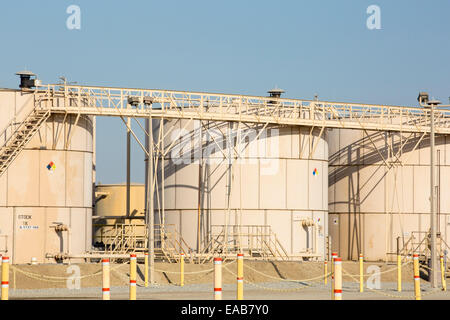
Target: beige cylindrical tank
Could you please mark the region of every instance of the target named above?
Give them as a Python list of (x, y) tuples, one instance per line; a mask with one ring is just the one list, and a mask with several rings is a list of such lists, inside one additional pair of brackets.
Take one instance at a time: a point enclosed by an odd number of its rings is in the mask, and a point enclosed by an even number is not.
[[(95, 185), (96, 202), (95, 207), (95, 218), (93, 224), (94, 242), (94, 246), (101, 247), (110, 245), (112, 240), (109, 236), (114, 228), (120, 224), (134, 224), (138, 227), (135, 228), (137, 236), (145, 236), (145, 190), (143, 184), (130, 184), (130, 216), (126, 214), (126, 184), (109, 184), (107, 185)], [(108, 217), (115, 217), (113, 218), (106, 218)]]
[[(84, 253), (91, 249), (92, 229), (91, 225), (92, 209), (92, 117), (82, 116), (77, 121), (76, 116), (52, 115), (42, 126), (32, 139), (19, 154), (0, 178), (0, 251), (6, 247), (13, 263), (29, 263), (32, 257), (36, 257), (39, 263), (55, 261), (44, 257), (48, 253), (52, 254), (65, 253), (75, 254)], [(0, 126), (2, 133), (11, 121), (22, 121), (34, 108), (34, 95), (17, 90), (1, 90), (0, 95), (0, 108), (2, 115), (0, 119)], [(70, 232), (56, 232), (54, 227), (57, 223), (70, 227)], [(1, 138), (3, 143), (5, 138), (12, 130), (7, 130)]]
[[(164, 223), (174, 225), (193, 252), (201, 251), (211, 239), (212, 234), (224, 225), (237, 226), (240, 220), (242, 226), (248, 225), (269, 226), (290, 256), (301, 256), (311, 252), (320, 258), (324, 255), (327, 230), (328, 192), (328, 146), (326, 140), (326, 133), (316, 129), (311, 132), (310, 128), (284, 126), (268, 126), (242, 125), (239, 132), (237, 123), (230, 124), (215, 122), (205, 123), (201, 130), (199, 121), (178, 120), (164, 122), (164, 131), (168, 133), (164, 142), (165, 149), (173, 143), (173, 147), (164, 158), (164, 191), (165, 217), (156, 217), (156, 221), (164, 218)], [(233, 163), (231, 167), (231, 195), (228, 215), (229, 165), (226, 158), (232, 152)], [(241, 157), (237, 160), (233, 150), (239, 150), (235, 140), (240, 135), (243, 142), (240, 149)], [(162, 203), (161, 167), (159, 168), (158, 179), (160, 203)], [(154, 119), (153, 126), (154, 138), (159, 135), (159, 121)], [(200, 196), (200, 245), (198, 242), (199, 200)], [(314, 221), (314, 229), (303, 222)], [(160, 207), (155, 200), (155, 216)]]
[[(397, 247), (397, 237), (401, 238), (401, 245), (407, 242), (413, 233), (419, 243), (429, 230), (430, 222), (430, 163), (429, 134), (421, 140), (421, 134), (367, 131), (344, 129), (329, 129), (328, 139), (330, 150), (329, 173), (329, 233), (332, 237), (333, 249), (345, 259), (357, 259), (360, 252), (364, 254), (365, 259), (371, 261), (394, 260)], [(438, 210), (440, 211), (438, 225), (444, 240), (448, 242), (450, 215), (450, 204), (447, 200), (450, 177), (450, 141), (448, 136), (436, 136), (436, 181), (440, 185)]]

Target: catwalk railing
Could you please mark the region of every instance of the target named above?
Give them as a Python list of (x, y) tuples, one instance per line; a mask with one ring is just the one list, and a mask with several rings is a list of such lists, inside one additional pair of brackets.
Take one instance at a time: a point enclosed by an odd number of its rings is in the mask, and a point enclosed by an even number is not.
[(259, 258), (265, 260), (273, 259), (280, 260), (290, 260), (291, 258), (278, 239), (276, 235), (272, 230), (270, 225), (227, 225), (212, 225), (210, 241), (204, 249), (207, 252), (212, 256), (219, 254), (225, 256), (229, 255), (234, 256), (240, 252), (244, 253), (249, 257), (255, 259)]
[(8, 125), (4, 128), (0, 134), (1, 139), (0, 146), (0, 176), (7, 170), (9, 166), (23, 149), (24, 149), (26, 145), (34, 136), (39, 130), (42, 124), (49, 118), (51, 111), (49, 110), (42, 110), (34, 108), (29, 114), (25, 116), (23, 120), (19, 120), (15, 117), (10, 121)]
[[(413, 107), (332, 102), (223, 94), (163, 90), (118, 88), (90, 86), (58, 85), (43, 85), (32, 92), (43, 97), (36, 99), (38, 108), (49, 110), (54, 113), (65, 113), (104, 116), (137, 117), (146, 118), (185, 119), (290, 125), (296, 125), (316, 127), (345, 128), (384, 131), (419, 132), (429, 132), (430, 128), (429, 121), (430, 113), (428, 109)], [(450, 110), (436, 110), (435, 115), (435, 126), (437, 134), (450, 134)]]

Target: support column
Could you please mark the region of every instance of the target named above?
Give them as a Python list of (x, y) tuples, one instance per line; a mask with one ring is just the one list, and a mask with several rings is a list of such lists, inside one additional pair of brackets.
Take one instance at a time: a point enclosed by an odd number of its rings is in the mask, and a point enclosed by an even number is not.
[(435, 196), (435, 176), (434, 178), (435, 170), (434, 156), (435, 148), (435, 141), (434, 118), (434, 104), (430, 104), (430, 115), (431, 119), (430, 123), (431, 127), (430, 138), (430, 198), (430, 206), (431, 210), (430, 215), (431, 245), (430, 282), (432, 287), (435, 288), (437, 287), (437, 270), (436, 239), (436, 219)]
[(130, 153), (131, 133), (129, 128), (131, 127), (131, 118), (127, 118), (127, 129), (126, 150), (126, 216), (129, 217), (130, 215)]
[(149, 215), (149, 238), (150, 244), (149, 248), (150, 252), (150, 276), (149, 278), (150, 284), (154, 284), (154, 186), (153, 179), (154, 181), (153, 162), (154, 157), (153, 150), (154, 150), (153, 131), (152, 119), (150, 115), (149, 120), (149, 144), (150, 148), (149, 157), (149, 171), (150, 195), (149, 199), (150, 203), (149, 208), (150, 208)]
[(149, 156), (146, 156), (145, 177), (145, 190), (146, 194), (145, 201), (145, 207), (146, 213), (145, 220), (147, 228), (147, 242), (149, 258), (149, 268), (150, 266), (149, 275), (149, 283), (152, 284), (154, 283), (154, 195), (153, 172), (153, 131), (152, 120), (151, 115), (146, 120), (146, 130), (148, 134), (146, 136), (146, 150)]
[[(201, 120), (197, 120), (200, 121), (199, 132), (199, 157), (198, 186), (198, 204), (197, 227), (197, 253), (200, 254), (201, 250), (201, 223), (202, 215), (201, 217), (202, 204), (203, 180), (202, 176), (203, 162), (203, 151), (202, 138), (203, 134), (202, 129), (202, 124)], [(195, 156), (195, 152), (194, 150), (194, 154)]]

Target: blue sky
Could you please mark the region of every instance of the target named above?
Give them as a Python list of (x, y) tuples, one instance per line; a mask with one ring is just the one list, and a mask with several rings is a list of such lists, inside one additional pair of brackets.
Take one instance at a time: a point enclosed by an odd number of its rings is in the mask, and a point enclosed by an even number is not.
[[(143, 1), (32, 0), (26, 1), (2, 1), (0, 5), (0, 33), (3, 45), (0, 51), (0, 87), (17, 88), (16, 71), (27, 68), (37, 73), (44, 83), (54, 83), (62, 75), (81, 84), (153, 88), (265, 95), (267, 90), (276, 85), (286, 90), (286, 97), (311, 99), (316, 92), (320, 99), (328, 100), (406, 105), (416, 105), (417, 91), (426, 90), (433, 96), (447, 102), (450, 95), (450, 1), (381, 0), (375, 1), (355, 0), (277, 1), (256, 0), (240, 1)], [(119, 119), (101, 118), (98, 122), (98, 180), (104, 183), (124, 182), (125, 178), (125, 130)], [(81, 30), (66, 29), (67, 7), (73, 4), (81, 7)], [(381, 30), (370, 30), (366, 27), (367, 7), (374, 4), (381, 8)], [(143, 182), (143, 154), (134, 143), (132, 181)], [(123, 141), (123, 146), (116, 142)]]

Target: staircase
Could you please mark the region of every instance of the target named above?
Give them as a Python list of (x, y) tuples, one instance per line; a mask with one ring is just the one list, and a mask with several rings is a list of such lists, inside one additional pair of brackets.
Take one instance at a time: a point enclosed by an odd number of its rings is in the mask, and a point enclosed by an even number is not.
[(154, 246), (155, 259), (171, 263), (175, 263), (179, 261), (181, 253), (183, 253), (185, 258), (189, 260), (192, 263), (194, 259), (194, 253), (193, 249), (189, 247), (181, 235), (173, 224), (159, 224), (155, 226), (155, 248)]
[[(399, 254), (404, 257), (412, 257), (414, 253), (419, 255), (419, 262), (424, 265), (427, 265), (431, 255), (430, 231), (413, 231), (410, 237), (404, 244), (402, 248), (399, 248)], [(447, 253), (445, 256), (447, 261), (445, 262), (446, 268), (446, 272), (450, 271), (450, 264), (447, 263), (448, 259), (448, 254), (450, 251), (450, 247), (440, 235), (439, 233), (436, 238), (436, 253), (438, 257), (442, 254)]]
[[(0, 176), (7, 170), (9, 166), (35, 134), (40, 128), (43, 123), (50, 117), (50, 110), (45, 110), (33, 109), (31, 113), (21, 122), (16, 123), (16, 119), (13, 119), (2, 132), (0, 136), (3, 140), (3, 142), (0, 148)], [(8, 134), (8, 132), (13, 132)]]
[(133, 223), (119, 223), (115, 224), (113, 228), (109, 228), (103, 232), (100, 237), (102, 242), (105, 244), (105, 254), (127, 254), (137, 252), (146, 252), (146, 229), (145, 225), (137, 225)]
[[(140, 253), (147, 252), (147, 228), (145, 224), (123, 223), (117, 223), (112, 228), (106, 225), (102, 228), (101, 235), (97, 237), (97, 241), (104, 243), (104, 254), (121, 254)], [(155, 260), (162, 261), (166, 261), (170, 263), (175, 263), (179, 261), (181, 253), (191, 262), (193, 262), (193, 250), (187, 244), (176, 229), (172, 224), (162, 225), (158, 224), (154, 226), (155, 235), (154, 256)]]

